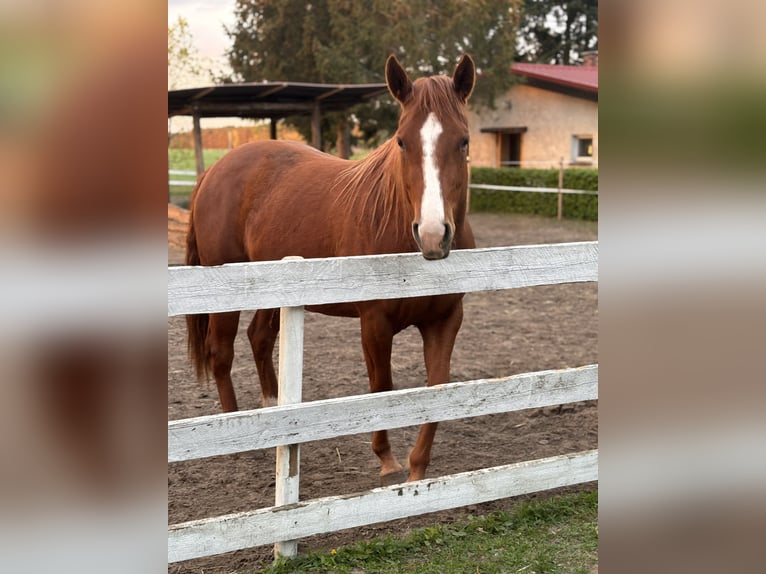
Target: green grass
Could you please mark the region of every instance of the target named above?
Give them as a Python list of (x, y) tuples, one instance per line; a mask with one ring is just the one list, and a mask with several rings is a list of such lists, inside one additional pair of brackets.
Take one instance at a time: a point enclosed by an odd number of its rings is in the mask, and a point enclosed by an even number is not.
[[(168, 148), (168, 157), (169, 169), (190, 170), (195, 170), (195, 157), (193, 149), (188, 149)], [(203, 155), (205, 167), (209, 167), (229, 151), (228, 149), (203, 149)]]
[[(195, 171), (196, 167), (195, 155), (193, 149), (188, 149), (168, 148), (168, 169)], [(188, 204), (188, 199), (194, 187), (190, 186), (170, 185), (170, 189), (171, 201), (184, 207)], [(228, 149), (203, 149), (203, 155), (205, 168), (209, 167), (229, 151)], [(196, 176), (171, 175), (169, 179), (195, 182)]]
[(385, 537), (332, 550), (326, 553), (312, 553), (289, 560), (281, 559), (261, 572), (268, 574), (314, 573), (395, 574), (411, 572), (421, 574), (500, 574), (520, 572), (527, 574), (589, 574), (598, 563), (597, 491), (554, 497), (540, 502), (522, 503), (512, 511), (496, 513), (451, 524), (420, 528), (401, 538)]

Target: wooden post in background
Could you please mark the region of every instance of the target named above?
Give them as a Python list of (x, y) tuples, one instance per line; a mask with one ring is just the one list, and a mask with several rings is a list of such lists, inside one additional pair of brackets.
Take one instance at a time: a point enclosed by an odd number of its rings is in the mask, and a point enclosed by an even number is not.
[(200, 120), (200, 116), (195, 112), (193, 115), (193, 135), (195, 154), (197, 177), (201, 176), (204, 171), (204, 162), (201, 131)]
[(319, 100), (315, 100), (312, 112), (311, 126), (312, 142), (312, 146), (320, 150), (322, 149), (322, 138), (321, 115), (321, 108)]
[(470, 213), (471, 190), (470, 185), (471, 187), (471, 172), (470, 159), (470, 155), (466, 156), (467, 180), (467, 188), (466, 209), (466, 213)]
[[(283, 307), (280, 311), (279, 351), (278, 374), (278, 406), (300, 403), (302, 399), (302, 378), (304, 327), (304, 308), (300, 307)], [(276, 447), (276, 462), (275, 505), (280, 506), (294, 503), (299, 501), (300, 455), (300, 444), (294, 444)], [(280, 556), (293, 557), (297, 555), (297, 541), (285, 541), (274, 544), (275, 559)], [(303, 259), (300, 257), (286, 257), (285, 259)]]
[(561, 156), (559, 165), (558, 188), (558, 194), (557, 215), (557, 219), (560, 220), (562, 219), (563, 204), (563, 196), (562, 192), (563, 186), (563, 178), (564, 160)]
[(339, 157), (343, 159), (349, 159), (351, 154), (350, 127), (348, 117), (344, 115), (338, 119), (337, 128), (336, 146)]

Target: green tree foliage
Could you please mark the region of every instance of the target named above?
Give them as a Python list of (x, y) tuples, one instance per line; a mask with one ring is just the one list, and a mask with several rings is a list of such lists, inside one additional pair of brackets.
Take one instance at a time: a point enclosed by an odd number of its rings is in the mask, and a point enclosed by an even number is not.
[[(293, 81), (335, 83), (358, 83), (381, 82), (386, 58), (393, 52), (414, 77), (439, 73), (451, 74), (461, 54), (468, 51), (474, 58), (480, 73), (473, 100), (493, 106), (494, 99), (508, 88), (513, 81), (510, 70), (520, 15), (520, 0), (315, 0), (310, 2), (291, 0), (237, 0), (235, 8), (236, 22), (227, 32), (233, 42), (228, 54), (236, 81)], [(368, 143), (374, 144), (394, 130), (398, 108), (391, 98), (379, 98), (375, 106), (357, 107), (353, 112)], [(295, 121), (296, 126), (307, 130), (307, 122)]]
[(524, 12), (520, 27), (519, 56), (525, 61), (552, 64), (576, 64), (581, 62), (580, 54), (585, 51), (598, 49), (598, 0), (524, 0)]

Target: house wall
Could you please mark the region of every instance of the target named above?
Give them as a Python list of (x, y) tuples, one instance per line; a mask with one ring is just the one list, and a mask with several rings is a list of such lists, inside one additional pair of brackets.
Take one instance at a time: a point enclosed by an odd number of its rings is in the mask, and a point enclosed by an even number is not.
[(473, 108), (469, 109), (469, 125), (471, 137), (470, 152), (471, 165), (485, 167), (500, 167), (499, 133), (481, 133), (481, 128), (502, 127), (528, 127), (527, 131), (521, 135), (521, 157), (522, 167), (558, 167), (559, 158), (563, 157), (565, 166), (572, 165), (572, 136), (590, 134), (593, 138), (593, 155), (591, 167), (598, 167), (598, 106), (596, 102), (535, 87), (521, 84), (512, 87), (506, 95), (496, 101), (497, 109)]

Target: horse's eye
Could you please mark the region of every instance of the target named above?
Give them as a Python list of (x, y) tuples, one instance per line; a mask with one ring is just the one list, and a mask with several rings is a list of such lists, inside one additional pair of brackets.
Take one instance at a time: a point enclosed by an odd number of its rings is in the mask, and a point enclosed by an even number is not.
[(405, 147), (405, 145), (401, 137), (397, 137), (397, 144), (402, 151), (404, 151)]
[(470, 138), (466, 137), (462, 140), (460, 147), (461, 151), (465, 152), (468, 150), (469, 144), (469, 139)]

